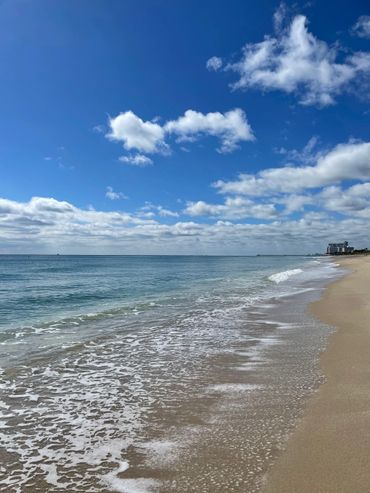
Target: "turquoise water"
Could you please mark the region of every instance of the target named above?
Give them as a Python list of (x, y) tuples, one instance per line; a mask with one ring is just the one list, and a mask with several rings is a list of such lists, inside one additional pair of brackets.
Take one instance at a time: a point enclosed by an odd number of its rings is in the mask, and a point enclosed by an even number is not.
[[(63, 256), (0, 256), (0, 456), (0, 489), (5, 492), (18, 493), (31, 491), (130, 492), (152, 493), (166, 491), (148, 476), (148, 463), (170, 451), (168, 434), (182, 448), (193, 432), (186, 432), (187, 440), (182, 439), (189, 403), (209, 399), (210, 388), (222, 393), (230, 387), (248, 393), (248, 402), (259, 402), (262, 387), (267, 404), (278, 396), (284, 396), (276, 409), (288, 409), (293, 419), (298, 410), (294, 403), (313, 386), (313, 357), (322, 347), (320, 330), (302, 317), (304, 305), (284, 305), (284, 300), (318, 293), (324, 283), (338, 274), (329, 259), (306, 257)], [(271, 306), (281, 307), (295, 319), (290, 325), (271, 320)], [(263, 386), (252, 383), (279, 376), (277, 369), (287, 374), (272, 385)], [(245, 486), (255, 480), (251, 470), (239, 464), (242, 471), (246, 471)], [(216, 414), (219, 423), (229, 420), (226, 405), (225, 412)], [(242, 425), (251, 438), (256, 427), (249, 423)], [(188, 477), (176, 491), (187, 492)], [(146, 477), (137, 479), (136, 467), (145, 471)], [(188, 424), (201, 421), (194, 404), (195, 417)], [(134, 476), (123, 480), (121, 475), (132, 472)], [(230, 451), (237, 449), (230, 438)], [(228, 405), (235, 398), (227, 394)], [(266, 443), (271, 443), (271, 437), (266, 433)], [(291, 360), (291, 367), (280, 366)], [(278, 410), (276, 420), (283, 423)], [(216, 438), (223, 435), (215, 431)]]
[(0, 256), (0, 330), (26, 327), (77, 316), (107, 312), (116, 309), (128, 310), (160, 301), (165, 303), (173, 296), (185, 297), (190, 304), (204, 291), (208, 294), (226, 290), (225, 295), (234, 289), (243, 288), (250, 289), (245, 295), (254, 293), (268, 283), (266, 278), (273, 273), (302, 266), (311, 260), (303, 257), (200, 257), (178, 256)]

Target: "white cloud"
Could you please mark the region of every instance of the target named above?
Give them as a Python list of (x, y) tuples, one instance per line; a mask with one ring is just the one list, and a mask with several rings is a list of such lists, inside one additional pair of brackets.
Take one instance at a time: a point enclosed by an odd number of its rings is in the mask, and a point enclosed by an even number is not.
[(221, 68), (223, 63), (221, 58), (216, 56), (214, 56), (207, 60), (206, 66), (209, 71), (217, 71)]
[(219, 112), (212, 112), (205, 114), (192, 110), (187, 110), (184, 115), (175, 120), (167, 122), (165, 126), (166, 131), (177, 135), (180, 141), (197, 139), (202, 135), (209, 135), (217, 137), (221, 140), (220, 152), (230, 152), (236, 149), (239, 142), (254, 140), (254, 135), (243, 110), (237, 108), (223, 114)]
[(95, 125), (92, 129), (93, 132), (101, 134), (106, 132), (106, 129), (104, 125), (98, 124), (100, 125)]
[(163, 206), (158, 206), (158, 212), (159, 216), (164, 217), (179, 217), (179, 215), (177, 212), (173, 211), (170, 210), (162, 207)]
[(280, 32), (282, 28), (284, 20), (287, 14), (287, 9), (288, 11), (286, 4), (282, 2), (277, 9), (274, 14), (273, 18), (274, 28), (275, 32)]
[(298, 220), (277, 220), (256, 224), (235, 223), (217, 220), (213, 223), (199, 223), (192, 221), (180, 221), (173, 224), (164, 224), (152, 219), (144, 219), (128, 213), (116, 211), (108, 212), (81, 209), (67, 202), (49, 198), (36, 197), (25, 203), (0, 198), (0, 233), (1, 239), (0, 252), (5, 253), (102, 253), (141, 253), (145, 254), (164, 253), (220, 254), (295, 253), (306, 252), (309, 244), (309, 251), (324, 251), (327, 242), (350, 237), (352, 242), (358, 247), (370, 245), (370, 235), (368, 225), (368, 217), (350, 217), (339, 220), (324, 216), (320, 213), (309, 213)]
[(321, 152), (314, 152), (314, 150), (317, 146), (319, 142), (318, 136), (312, 136), (309, 140), (305, 146), (300, 150), (294, 149), (290, 150), (283, 147), (279, 149), (275, 149), (276, 153), (284, 156), (284, 162), (290, 162), (304, 164), (311, 164), (317, 161), (320, 156)]
[(370, 183), (360, 183), (362, 184), (357, 184), (345, 189), (335, 186), (328, 187), (321, 192), (320, 196), (324, 207), (328, 210), (348, 215), (359, 217), (370, 217)]
[(123, 162), (139, 166), (145, 166), (152, 164), (152, 160), (145, 154), (157, 153), (168, 154), (171, 150), (165, 139), (171, 134), (176, 136), (178, 141), (193, 141), (205, 136), (213, 136), (219, 138), (221, 143), (218, 152), (230, 152), (236, 149), (241, 141), (254, 141), (254, 135), (243, 110), (237, 108), (224, 113), (212, 112), (205, 114), (192, 110), (187, 110), (184, 115), (175, 120), (168, 121), (161, 126), (158, 122), (144, 121), (131, 111), (127, 111), (109, 120), (110, 132), (106, 135), (110, 140), (121, 142), (126, 150), (130, 151), (137, 150), (138, 154), (123, 156), (119, 159)]
[(107, 135), (108, 138), (115, 141), (122, 142), (125, 149), (128, 150), (137, 150), (141, 152), (152, 153), (168, 151), (168, 147), (164, 140), (165, 135), (164, 130), (158, 123), (154, 123), (150, 121), (144, 121), (131, 111), (127, 111), (109, 119), (110, 132)]
[(112, 187), (111, 186), (107, 186), (106, 188), (106, 192), (105, 196), (109, 199), (111, 200), (128, 199), (128, 197), (124, 194), (121, 192), (114, 191)]
[(315, 196), (307, 194), (303, 195), (290, 194), (280, 198), (275, 198), (276, 203), (285, 205), (284, 214), (288, 215), (294, 212), (302, 212), (306, 205), (310, 205), (317, 204), (317, 201), (315, 201)]
[(153, 161), (149, 157), (142, 154), (134, 154), (136, 155), (131, 155), (123, 156), (119, 157), (119, 161), (135, 166), (141, 167), (145, 167), (149, 166), (153, 164)]
[(295, 16), (288, 28), (282, 30), (283, 11), (279, 10), (275, 15), (275, 26), (277, 31), (275, 36), (266, 36), (264, 40), (258, 43), (249, 43), (244, 46), (242, 58), (237, 62), (226, 65), (225, 70), (235, 71), (239, 76), (239, 80), (231, 86), (235, 89), (257, 88), (264, 91), (279, 90), (289, 93), (297, 93), (300, 103), (306, 105), (327, 106), (335, 103), (335, 99), (338, 95), (356, 84), (361, 84), (364, 78), (369, 78), (370, 72), (370, 53), (360, 52), (349, 55), (341, 62), (337, 61), (338, 55), (337, 45), (330, 46), (325, 42), (318, 39), (307, 30), (307, 18), (302, 15)]
[(364, 181), (370, 179), (370, 142), (359, 142), (355, 143), (340, 144), (325, 154), (321, 155), (314, 166), (288, 167), (266, 169), (255, 175), (245, 174), (240, 174), (238, 179), (234, 181), (218, 181), (213, 185), (222, 193), (255, 196), (262, 196), (280, 193), (296, 193), (306, 189), (319, 188), (346, 180), (359, 180)]
[(241, 197), (227, 197), (224, 204), (212, 204), (202, 201), (192, 202), (188, 202), (184, 213), (193, 216), (202, 216), (221, 217), (227, 219), (256, 218), (261, 219), (271, 219), (276, 217), (277, 213), (274, 205), (262, 203), (258, 204), (248, 199)]
[(359, 17), (357, 21), (352, 28), (352, 34), (353, 34), (359, 37), (366, 38), (370, 38), (370, 16), (366, 15), (364, 15)]
[(154, 217), (157, 215), (161, 217), (179, 217), (179, 213), (168, 209), (163, 207), (162, 205), (156, 205), (150, 202), (145, 202), (145, 205), (140, 208), (138, 213), (140, 216), (147, 217)]

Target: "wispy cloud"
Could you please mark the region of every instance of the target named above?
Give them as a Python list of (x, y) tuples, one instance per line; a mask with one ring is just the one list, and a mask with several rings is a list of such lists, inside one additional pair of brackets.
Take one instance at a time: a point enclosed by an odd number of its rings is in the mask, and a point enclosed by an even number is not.
[(112, 200), (127, 199), (129, 198), (124, 194), (121, 192), (114, 191), (112, 187), (111, 186), (107, 186), (105, 195), (108, 199)]
[(207, 60), (206, 65), (207, 69), (210, 71), (217, 71), (222, 67), (223, 63), (221, 58), (216, 56), (214, 56)]
[(274, 13), (273, 17), (273, 21), (274, 27), (275, 32), (279, 33), (282, 29), (284, 21), (287, 15), (287, 10), (288, 10), (287, 6), (283, 1), (278, 7)]
[[(296, 94), (301, 104), (322, 107), (334, 104), (337, 96), (345, 91), (369, 82), (370, 72), (370, 52), (357, 52), (347, 55), (342, 62), (338, 62), (338, 45), (329, 45), (324, 41), (320, 40), (307, 30), (307, 17), (297, 14), (286, 28), (282, 28), (286, 10), (283, 3), (274, 14), (275, 35), (267, 35), (260, 43), (248, 43), (244, 46), (241, 58), (237, 61), (226, 64), (224, 70), (235, 72), (239, 78), (232, 85), (233, 90), (255, 88), (264, 91), (278, 90), (288, 93)], [(356, 32), (364, 37), (368, 31), (368, 17), (361, 17), (357, 24)]]
[(106, 129), (104, 125), (100, 124), (99, 125), (95, 125), (92, 129), (93, 132), (97, 133), (102, 134), (106, 132)]
[(152, 165), (153, 163), (152, 159), (147, 156), (146, 155), (137, 153), (138, 154), (131, 155), (127, 155), (119, 157), (119, 161), (123, 163), (135, 166), (142, 167), (146, 167)]
[(306, 164), (311, 164), (316, 163), (323, 151), (316, 150), (319, 143), (319, 138), (316, 136), (312, 136), (308, 141), (302, 149), (288, 149), (284, 147), (279, 148), (274, 150), (275, 152), (283, 157), (285, 163)]
[(171, 218), (169, 217), (176, 218), (180, 216), (178, 212), (170, 210), (171, 209), (166, 208), (161, 205), (156, 205), (150, 202), (146, 202), (144, 206), (140, 208), (138, 212), (140, 216), (149, 217), (153, 217), (157, 216)]
[(359, 17), (356, 23), (352, 27), (351, 31), (353, 35), (363, 38), (370, 38), (370, 16), (366, 15), (364, 15)]

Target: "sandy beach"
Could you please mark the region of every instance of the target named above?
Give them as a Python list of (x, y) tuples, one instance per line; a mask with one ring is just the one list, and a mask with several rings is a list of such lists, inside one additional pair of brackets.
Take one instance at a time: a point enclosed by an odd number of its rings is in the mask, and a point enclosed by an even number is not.
[(349, 274), (329, 286), (325, 291), (321, 300), (312, 304), (311, 309), (314, 315), (325, 323), (335, 326), (337, 330), (330, 337), (327, 349), (321, 356), (321, 368), (326, 380), (310, 401), (303, 418), (288, 442), (287, 447), (273, 467), (267, 478), (264, 493), (364, 493), (370, 491), (370, 329), (370, 303), (369, 299), (370, 275), (370, 257), (338, 258), (339, 265), (349, 270)]
[[(311, 397), (323, 382), (318, 360), (333, 329), (308, 313), (307, 307), (321, 296), (326, 285), (341, 275), (334, 263), (325, 258), (283, 257), (193, 258), (49, 256), (31, 259), (24, 257), (1, 259), (3, 272), (11, 274), (3, 296), (2, 324), (6, 326), (15, 316), (13, 296), (18, 296), (19, 316), (15, 329), (0, 330), (0, 403), (3, 426), (0, 432), (0, 491), (6, 493), (74, 491), (93, 493), (133, 492), (180, 493), (259, 493), (265, 477), (301, 418)], [(97, 302), (103, 281), (107, 280), (101, 304)], [(23, 278), (28, 289), (18, 288)], [(71, 311), (63, 318), (65, 305)], [(215, 284), (215, 271), (220, 276)]]

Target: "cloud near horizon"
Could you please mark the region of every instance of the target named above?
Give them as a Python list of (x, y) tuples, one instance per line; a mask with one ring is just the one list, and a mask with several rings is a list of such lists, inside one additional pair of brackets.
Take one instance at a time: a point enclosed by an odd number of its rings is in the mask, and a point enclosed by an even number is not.
[[(224, 66), (224, 70), (236, 73), (240, 78), (231, 85), (234, 90), (255, 88), (264, 91), (279, 90), (289, 94), (296, 94), (301, 104), (323, 107), (335, 104), (336, 97), (344, 92), (364, 85), (368, 87), (370, 79), (370, 52), (355, 52), (348, 55), (343, 60), (339, 62), (339, 50), (336, 44), (331, 46), (315, 37), (307, 28), (307, 18), (303, 15), (297, 15), (285, 29), (281, 28), (286, 14), (286, 10), (279, 8), (274, 16), (275, 36), (266, 35), (263, 41), (256, 43), (247, 43), (243, 48), (241, 58), (235, 62), (231, 61)], [(360, 36), (367, 37), (369, 31), (369, 17), (363, 15), (355, 26), (356, 33)], [(207, 61), (207, 69), (220, 70), (221, 66), (215, 61), (219, 58), (214, 56)]]
[(316, 164), (311, 166), (289, 166), (265, 169), (254, 175), (241, 173), (237, 180), (228, 181), (218, 180), (213, 185), (221, 194), (235, 194), (251, 196), (263, 196), (284, 193), (296, 193), (307, 189), (320, 188), (325, 186), (339, 183), (345, 180), (357, 180), (364, 181), (370, 179), (370, 142), (350, 142), (345, 144), (340, 144), (318, 157)]
[(310, 212), (297, 220), (273, 220), (267, 223), (238, 223), (218, 220), (212, 223), (199, 223), (192, 221), (177, 221), (171, 224), (165, 224), (153, 219), (144, 219), (129, 213), (100, 211), (81, 209), (67, 202), (45, 197), (34, 197), (28, 202), (19, 202), (0, 198), (0, 232), (2, 239), (0, 253), (80, 253), (82, 248), (85, 253), (106, 253), (161, 254), (165, 253), (210, 254), (297, 253), (307, 241), (307, 252), (312, 250), (323, 251), (328, 241), (351, 237), (357, 246), (366, 245), (368, 219), (360, 218), (346, 218), (339, 220), (329, 217), (322, 223), (322, 214)]
[(209, 203), (202, 200), (196, 201), (188, 201), (183, 213), (192, 216), (219, 218), (232, 220), (249, 218), (265, 220), (275, 220), (297, 214), (304, 218), (308, 211), (327, 215), (335, 212), (344, 216), (361, 217), (370, 217), (370, 183), (363, 183), (370, 179), (370, 142), (352, 142), (341, 144), (326, 152), (313, 151), (318, 139), (311, 138), (302, 151), (285, 151), (285, 154), (295, 159), (300, 163), (317, 161), (311, 165), (288, 166), (265, 169), (254, 175), (241, 173), (236, 180), (225, 181), (220, 179), (211, 185), (225, 197), (223, 203)]
[[(0, 198), (0, 233), (2, 240), (0, 253), (78, 253), (82, 250), (87, 253), (141, 253), (145, 254), (180, 253), (218, 254), (267, 253), (297, 253), (306, 240), (310, 246), (306, 251), (323, 251), (326, 242), (350, 237), (358, 246), (367, 246), (368, 220), (370, 216), (370, 182), (364, 181), (370, 178), (370, 143), (344, 143), (322, 154), (315, 165), (278, 168), (263, 171), (256, 175), (240, 175), (238, 180), (229, 182), (216, 181), (216, 190), (226, 195), (223, 203), (208, 203), (202, 200), (187, 202), (183, 211), (172, 210), (149, 202), (135, 212), (115, 211), (98, 211), (92, 208), (81, 209), (66, 201), (60, 201), (50, 197), (33, 197), (28, 203)], [(107, 198), (114, 200), (123, 197), (111, 187), (107, 187)], [(186, 216), (203, 218), (201, 222), (188, 221)], [(361, 182), (352, 184), (355, 177)]]

